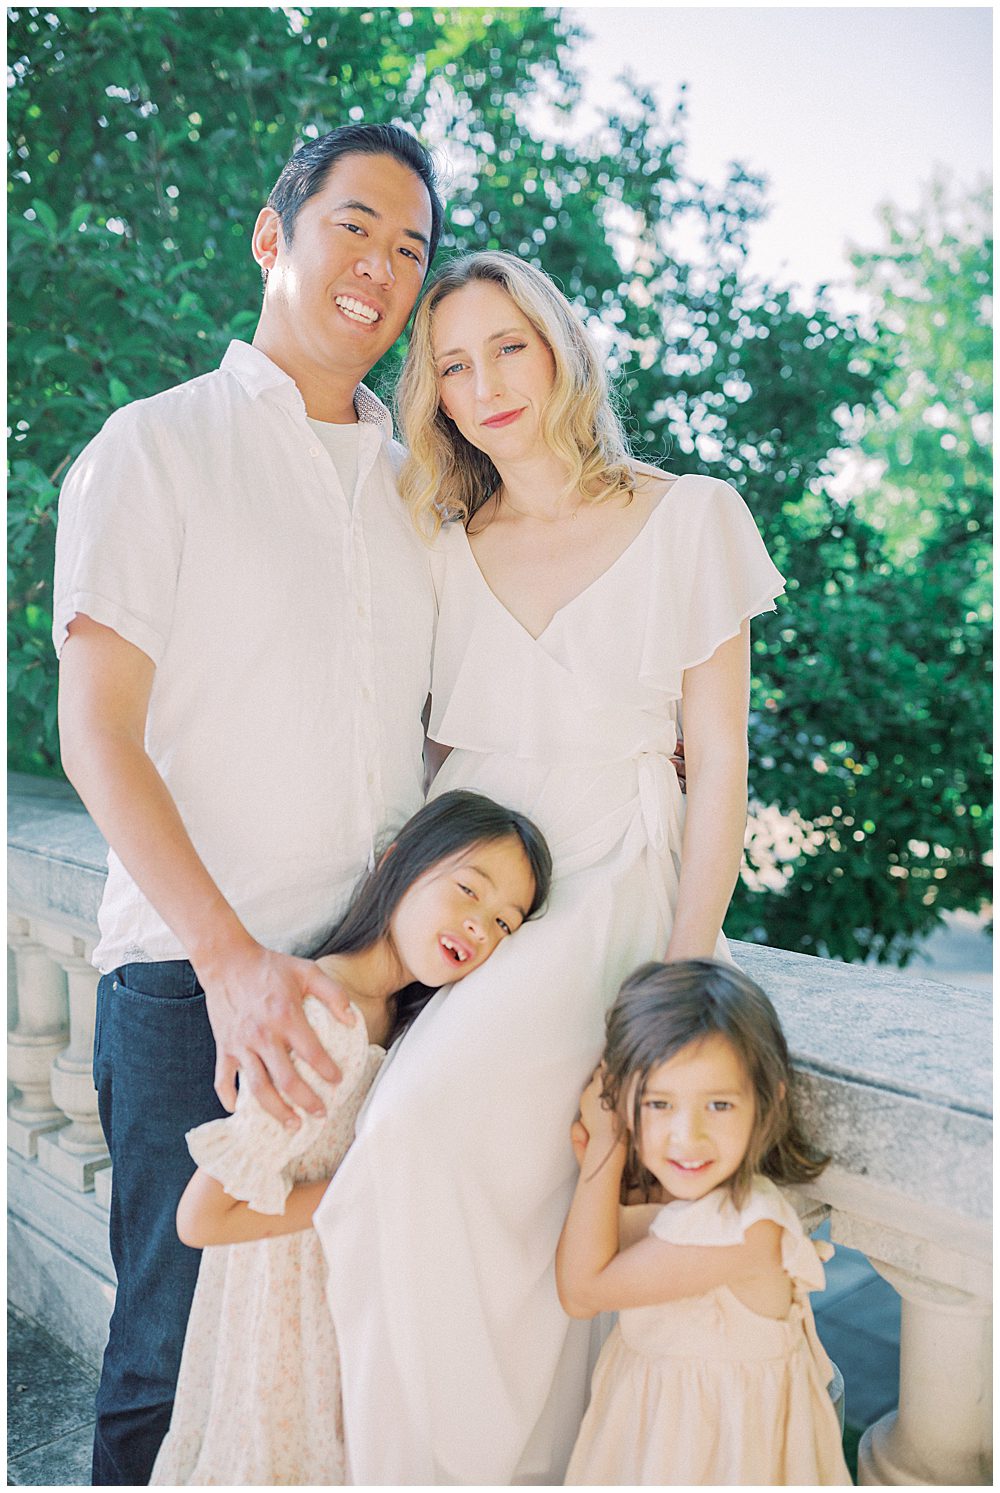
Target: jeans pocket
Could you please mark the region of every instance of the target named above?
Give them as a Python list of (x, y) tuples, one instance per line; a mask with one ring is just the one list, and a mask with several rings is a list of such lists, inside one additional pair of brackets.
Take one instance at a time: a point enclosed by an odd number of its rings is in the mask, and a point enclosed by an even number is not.
[(185, 960), (125, 964), (113, 971), (110, 977), (112, 992), (116, 995), (124, 994), (140, 1001), (175, 1003), (204, 999), (204, 993), (191, 965)]

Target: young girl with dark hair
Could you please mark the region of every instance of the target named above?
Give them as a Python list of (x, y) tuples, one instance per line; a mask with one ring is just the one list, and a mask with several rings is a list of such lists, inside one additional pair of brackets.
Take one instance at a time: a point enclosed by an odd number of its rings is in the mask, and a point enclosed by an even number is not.
[[(795, 1209), (774, 1184), (812, 1180), (827, 1162), (804, 1141), (793, 1114), (789, 1057), (777, 1016), (765, 993), (741, 972), (712, 959), (643, 965), (627, 980), (607, 1018), (605, 1058), (583, 1096), (573, 1139), (581, 1174), (556, 1256), (559, 1296), (570, 1316), (588, 1318), (609, 1310), (620, 1314), (594, 1371), (591, 1399), (567, 1473), (570, 1485), (850, 1485), (837, 1415), (827, 1391), (834, 1370), (815, 1333), (808, 1293), (825, 1285), (818, 1250), (804, 1234)], [(618, 1210), (621, 1186), (630, 1162), (650, 1189), (655, 1185), (671, 1202)]]
[(189, 1150), (199, 1165), (178, 1207), (177, 1229), (184, 1244), (207, 1249), (201, 1265), (185, 1343), (171, 1427), (153, 1469), (152, 1484), (329, 1485), (345, 1481), (338, 1356), (325, 1298), (326, 1266), (311, 1215), (352, 1139), (355, 1117), (390, 1045), (437, 989), (462, 979), (540, 909), (548, 893), (551, 865), (547, 844), (530, 820), (478, 794), (455, 790), (432, 801), (408, 822), (358, 889), (348, 909), (315, 957), (351, 995), (356, 1020), (352, 1028), (335, 1021), (319, 1001), (306, 999), (304, 1012), (343, 1075), (335, 1087), (303, 1064), (303, 1074), (325, 1103), (326, 1115), (312, 1116), (300, 1110), (298, 1125), (283, 1126), (259, 1106), (247, 1086), (241, 1087), (235, 1114), (188, 1132)]

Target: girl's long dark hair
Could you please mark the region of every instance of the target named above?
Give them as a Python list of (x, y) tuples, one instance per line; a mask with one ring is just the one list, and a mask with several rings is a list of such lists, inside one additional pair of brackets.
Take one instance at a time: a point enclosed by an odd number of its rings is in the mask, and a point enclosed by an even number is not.
[(712, 959), (692, 959), (665, 964), (650, 962), (638, 968), (625, 982), (606, 1018), (605, 1078), (602, 1098), (630, 1128), (628, 1183), (647, 1194), (657, 1183), (640, 1162), (633, 1139), (641, 1134), (641, 1103), (651, 1073), (685, 1048), (717, 1033), (731, 1043), (752, 1082), (756, 1116), (746, 1156), (727, 1184), (738, 1207), (744, 1202), (756, 1171), (782, 1183), (812, 1181), (830, 1159), (814, 1149), (801, 1132), (794, 1110), (791, 1067), (786, 1041), (772, 1003), (762, 989), (738, 969)]
[[(537, 914), (548, 897), (552, 870), (551, 855), (542, 833), (527, 817), (484, 796), (465, 790), (452, 790), (432, 800), (407, 821), (377, 864), (360, 882), (344, 915), (311, 957), (317, 959), (326, 955), (356, 953), (369, 949), (388, 933), (392, 916), (404, 895), (419, 877), (440, 862), (453, 858), (470, 847), (516, 837), (525, 853), (534, 882), (534, 894), (526, 916)], [(397, 993), (391, 1040), (398, 1036), (413, 1020), (437, 988), (414, 982)]]

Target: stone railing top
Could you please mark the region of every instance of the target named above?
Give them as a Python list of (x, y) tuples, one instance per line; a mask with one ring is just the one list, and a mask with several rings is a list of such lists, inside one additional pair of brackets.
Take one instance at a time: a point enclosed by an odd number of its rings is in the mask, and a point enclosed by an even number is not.
[(736, 960), (768, 992), (779, 1012), (796, 1065), (817, 1073), (866, 1082), (887, 1092), (941, 1104), (957, 1112), (992, 1117), (991, 1050), (991, 1003), (987, 992), (948, 986), (901, 971), (851, 964), (753, 945), (733, 945)]

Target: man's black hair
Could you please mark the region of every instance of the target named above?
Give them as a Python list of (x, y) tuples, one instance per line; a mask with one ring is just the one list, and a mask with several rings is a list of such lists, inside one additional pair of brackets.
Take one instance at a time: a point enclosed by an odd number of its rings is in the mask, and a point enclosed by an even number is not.
[(337, 161), (348, 155), (385, 155), (394, 159), (417, 175), (427, 189), (431, 208), (431, 229), (427, 264), (434, 256), (443, 226), (443, 206), (437, 191), (433, 161), (428, 151), (413, 135), (396, 125), (368, 124), (351, 124), (339, 127), (316, 139), (305, 142), (286, 163), (268, 198), (268, 204), (279, 216), (286, 241), (291, 245), (297, 213), (306, 201), (321, 189), (328, 173)]

